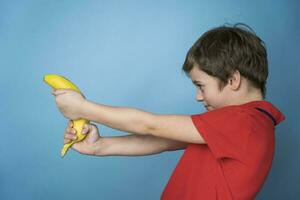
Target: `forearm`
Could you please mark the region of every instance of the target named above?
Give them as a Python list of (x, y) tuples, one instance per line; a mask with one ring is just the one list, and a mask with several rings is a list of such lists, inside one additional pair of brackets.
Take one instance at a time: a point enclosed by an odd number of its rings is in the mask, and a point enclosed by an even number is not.
[(96, 156), (140, 156), (156, 154), (166, 151), (172, 151), (181, 149), (185, 148), (187, 144), (176, 141), (171, 140), (148, 135), (125, 135), (127, 136), (109, 137), (104, 137), (99, 140), (94, 146), (94, 151)]
[(136, 109), (132, 108), (118, 107), (109, 106), (98, 104), (90, 101), (86, 101), (83, 105), (81, 111), (82, 109), (81, 117), (85, 119), (99, 123), (109, 127), (127, 132), (144, 135), (148, 134), (148, 128), (147, 124), (152, 115), (151, 113), (146, 112)]
[(79, 117), (105, 125), (114, 129), (117, 129), (126, 132), (141, 135), (147, 135), (154, 136), (187, 143), (204, 144), (206, 143), (202, 136), (196, 128), (190, 116), (188, 115), (157, 115), (137, 109), (121, 107), (115, 107), (103, 105), (91, 102), (86, 100), (81, 106)]

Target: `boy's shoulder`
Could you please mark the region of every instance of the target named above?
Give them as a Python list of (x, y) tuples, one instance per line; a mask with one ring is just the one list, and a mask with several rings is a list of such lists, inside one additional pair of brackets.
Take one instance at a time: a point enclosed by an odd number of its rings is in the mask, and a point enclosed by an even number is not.
[(258, 101), (252, 101), (244, 104), (238, 105), (232, 105), (223, 107), (215, 110), (209, 111), (207, 113), (208, 115), (212, 115), (212, 117), (220, 118), (220, 120), (228, 121), (233, 121), (233, 120), (241, 122), (243, 120), (256, 119), (260, 119), (261, 115), (268, 118), (272, 121), (275, 126), (285, 119), (285, 117), (277, 107), (276, 107), (271, 103), (267, 101), (261, 100)]
[(241, 112), (243, 111), (244, 112), (250, 111), (256, 108), (267, 109), (265, 110), (275, 111), (279, 111), (273, 104), (267, 101), (263, 100), (257, 100), (255, 101), (251, 101), (243, 104), (235, 105), (230, 105), (219, 108), (208, 112), (222, 112), (226, 111)]
[(195, 115), (207, 120), (210, 119), (214, 121), (231, 121), (235, 120), (240, 121), (244, 119), (250, 118), (255, 118), (261, 114), (269, 116), (270, 115), (275, 120), (277, 124), (283, 120), (284, 119), (284, 115), (271, 103), (267, 101), (261, 100), (257, 101), (252, 101), (244, 104), (238, 105), (234, 105), (226, 106), (216, 109), (209, 111), (197, 115)]
[(199, 114), (193, 116), (194, 120), (199, 122), (199, 124), (206, 125), (210, 125), (208, 126), (213, 127), (217, 130), (222, 129), (225, 127), (231, 127), (230, 129), (237, 125), (245, 124), (244, 125), (244, 127), (247, 127), (245, 123), (249, 122), (249, 116), (251, 116), (250, 109), (248, 109), (240, 105), (229, 105), (231, 106), (226, 106), (212, 110)]

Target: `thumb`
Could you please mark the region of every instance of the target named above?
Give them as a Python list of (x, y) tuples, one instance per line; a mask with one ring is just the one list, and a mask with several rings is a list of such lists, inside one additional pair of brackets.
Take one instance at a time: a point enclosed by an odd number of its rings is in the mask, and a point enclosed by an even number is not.
[(96, 133), (97, 135), (98, 131), (97, 127), (93, 124), (85, 124), (82, 129), (82, 134), (95, 134)]
[(82, 133), (81, 131), (82, 134), (87, 134), (90, 130), (90, 124), (85, 124), (82, 129)]
[(84, 125), (84, 126), (82, 130), (82, 134), (88, 134), (86, 138), (86, 142), (91, 143), (93, 143), (97, 141), (100, 137), (98, 129), (94, 124), (88, 124)]

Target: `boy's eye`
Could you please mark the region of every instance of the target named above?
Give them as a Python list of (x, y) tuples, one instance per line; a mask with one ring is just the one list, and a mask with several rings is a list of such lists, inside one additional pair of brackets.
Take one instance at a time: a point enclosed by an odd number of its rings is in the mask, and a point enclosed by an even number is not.
[(203, 89), (204, 85), (199, 84), (195, 85), (200, 89)]

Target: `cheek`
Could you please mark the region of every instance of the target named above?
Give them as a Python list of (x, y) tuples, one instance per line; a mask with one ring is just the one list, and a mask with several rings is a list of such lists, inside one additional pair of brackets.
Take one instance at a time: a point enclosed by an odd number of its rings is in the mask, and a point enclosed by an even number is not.
[(208, 99), (210, 99), (216, 96), (216, 93), (212, 90), (211, 90), (208, 88), (207, 87), (203, 93), (203, 96)]
[(219, 93), (213, 90), (207, 90), (207, 92), (206, 90), (204, 94), (203, 92), (203, 96), (205, 100), (208, 104), (218, 104), (220, 100), (220, 98)]
[(214, 94), (213, 94), (210, 92), (204, 92), (203, 94), (203, 98), (206, 103), (209, 104), (214, 104), (215, 99), (214, 98)]

